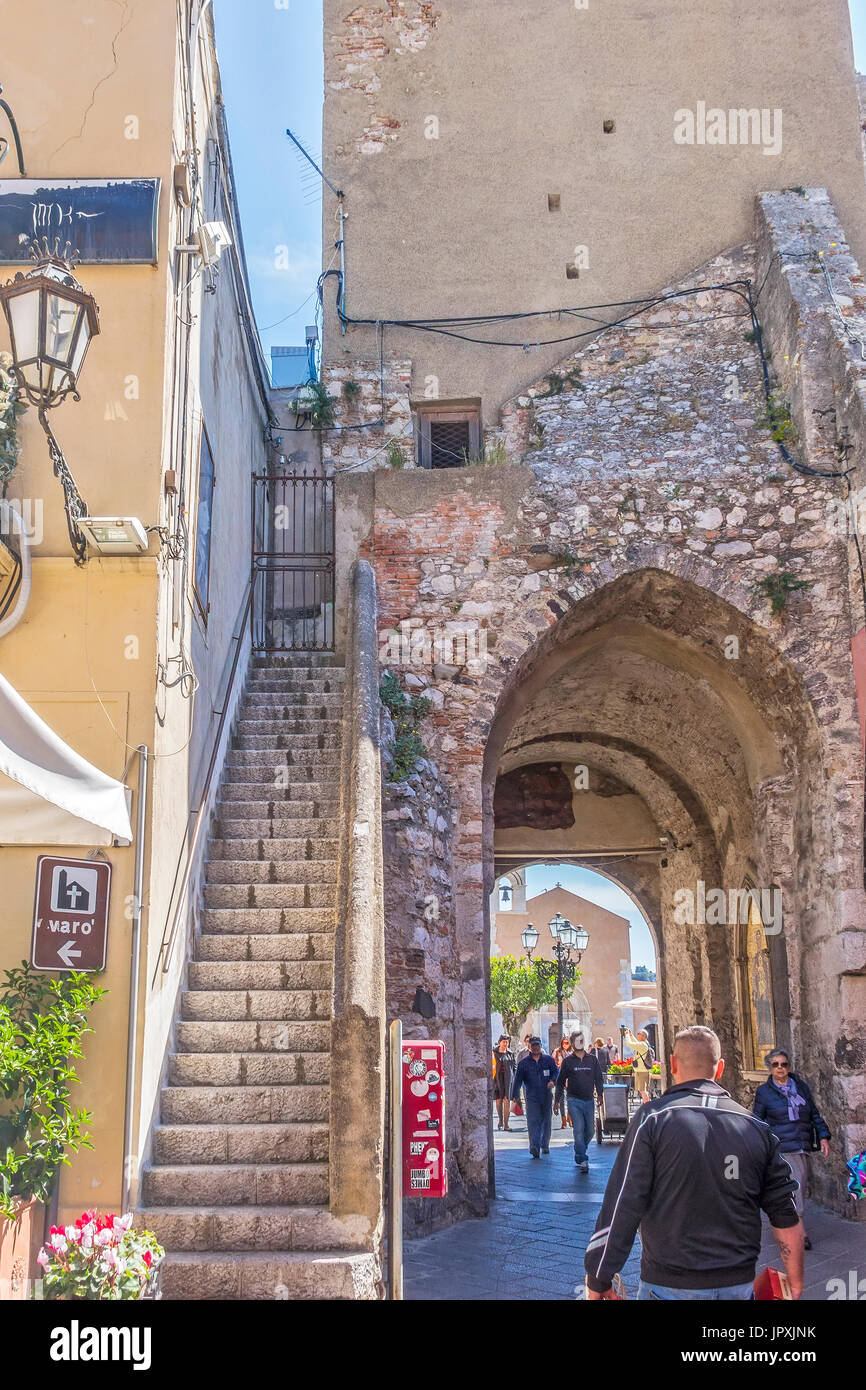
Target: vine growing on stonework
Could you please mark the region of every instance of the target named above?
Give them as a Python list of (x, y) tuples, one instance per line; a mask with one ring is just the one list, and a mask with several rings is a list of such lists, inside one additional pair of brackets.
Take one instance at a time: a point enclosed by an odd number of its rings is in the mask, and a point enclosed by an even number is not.
[(405, 781), (411, 776), (420, 761), (426, 758), (427, 752), (419, 731), (420, 721), (430, 713), (431, 701), (427, 698), (416, 694), (410, 697), (404, 690), (396, 674), (387, 670), (382, 676), (379, 691), (381, 701), (391, 716), (395, 731), (395, 740), (390, 763), (386, 773), (386, 780), (393, 782)]

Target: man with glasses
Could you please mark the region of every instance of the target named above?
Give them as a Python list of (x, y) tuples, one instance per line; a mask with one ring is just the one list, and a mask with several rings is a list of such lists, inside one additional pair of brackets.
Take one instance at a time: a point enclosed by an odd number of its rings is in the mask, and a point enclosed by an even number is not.
[[(790, 1166), (799, 1186), (794, 1198), (798, 1214), (803, 1221), (808, 1177), (808, 1155), (812, 1151), (813, 1133), (820, 1142), (821, 1155), (825, 1157), (829, 1154), (830, 1130), (820, 1114), (806, 1082), (791, 1070), (789, 1054), (783, 1049), (775, 1049), (766, 1057), (770, 1078), (757, 1089), (754, 1102), (754, 1115), (768, 1124), (778, 1139), (781, 1153)], [(805, 1235), (803, 1248), (811, 1250), (811, 1240)]]

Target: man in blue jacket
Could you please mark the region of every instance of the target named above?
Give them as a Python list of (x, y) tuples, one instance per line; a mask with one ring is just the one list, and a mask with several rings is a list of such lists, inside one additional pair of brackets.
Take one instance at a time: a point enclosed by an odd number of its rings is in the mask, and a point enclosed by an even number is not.
[[(770, 1074), (768, 1081), (757, 1088), (754, 1103), (754, 1114), (768, 1125), (779, 1141), (780, 1152), (789, 1164), (800, 1188), (793, 1196), (798, 1214), (803, 1221), (808, 1177), (808, 1156), (811, 1151), (813, 1129), (819, 1141), (822, 1157), (829, 1154), (830, 1130), (820, 1114), (806, 1082), (791, 1070), (789, 1054), (783, 1049), (774, 1049), (766, 1058)], [(803, 1248), (811, 1250), (811, 1240), (806, 1234)]]
[(558, 1069), (552, 1057), (542, 1051), (541, 1039), (534, 1035), (530, 1040), (530, 1052), (519, 1063), (515, 1071), (512, 1089), (512, 1100), (519, 1098), (521, 1088), (525, 1088), (526, 1108), (530, 1152), (533, 1159), (539, 1159), (540, 1153), (549, 1154), (552, 1115), (553, 1093), (558, 1074)]

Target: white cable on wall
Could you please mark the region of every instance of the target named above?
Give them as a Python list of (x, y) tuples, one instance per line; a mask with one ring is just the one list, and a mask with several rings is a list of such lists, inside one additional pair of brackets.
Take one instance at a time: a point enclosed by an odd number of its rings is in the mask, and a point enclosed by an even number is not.
[(28, 538), (21, 513), (5, 499), (0, 499), (0, 536), (11, 533), (12, 526), (17, 527), (20, 540), (21, 579), (18, 597), (13, 609), (0, 623), (0, 637), (7, 635), (21, 620), (29, 599), (31, 587), (31, 565)]

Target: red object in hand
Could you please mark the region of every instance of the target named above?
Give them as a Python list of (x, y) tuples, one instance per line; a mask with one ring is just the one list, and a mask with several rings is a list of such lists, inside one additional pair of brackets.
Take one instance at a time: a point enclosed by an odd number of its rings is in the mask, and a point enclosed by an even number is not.
[(756, 1277), (754, 1285), (754, 1297), (756, 1301), (774, 1301), (793, 1300), (788, 1279), (783, 1272), (771, 1267), (767, 1267)]

